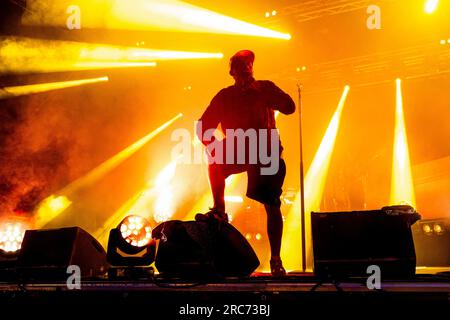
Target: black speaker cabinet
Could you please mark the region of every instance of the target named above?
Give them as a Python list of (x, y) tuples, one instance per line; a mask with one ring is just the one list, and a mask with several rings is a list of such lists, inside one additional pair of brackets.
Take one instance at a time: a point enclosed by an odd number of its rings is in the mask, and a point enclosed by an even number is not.
[(403, 208), (391, 207), (386, 207), (381, 210), (369, 211), (339, 212), (322, 213), (312, 212), (312, 228), (314, 263), (314, 272), (317, 276), (335, 279), (351, 277), (367, 277), (367, 266), (376, 265), (380, 267), (382, 278), (408, 278), (415, 275), (416, 259), (411, 229), (411, 225), (421, 218), (413, 209), (408, 211)]
[(187, 221), (188, 222), (176, 221), (170, 221), (162, 224), (153, 230), (153, 237), (160, 240), (156, 257), (155, 265), (159, 272), (171, 276), (194, 276), (198, 277), (211, 276), (229, 276), (240, 277), (250, 275), (259, 265), (259, 261), (254, 251), (246, 239), (230, 224), (224, 223), (219, 226), (205, 222)]
[(416, 252), (418, 266), (427, 267), (450, 267), (450, 219), (431, 219), (427, 220), (422, 220), (412, 228)]
[(105, 251), (98, 241), (88, 233), (82, 229), (77, 227), (43, 230), (30, 230), (26, 231), (18, 259), (18, 270), (22, 276), (29, 278), (68, 279), (67, 267), (71, 265), (76, 265), (80, 267), (82, 277), (96, 277), (105, 274), (108, 266)]

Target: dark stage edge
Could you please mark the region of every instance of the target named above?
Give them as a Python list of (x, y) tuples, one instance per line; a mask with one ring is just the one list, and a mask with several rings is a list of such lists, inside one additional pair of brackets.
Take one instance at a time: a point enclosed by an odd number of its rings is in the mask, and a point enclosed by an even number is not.
[[(368, 290), (365, 279), (356, 279), (339, 283), (339, 291), (333, 284), (325, 283), (314, 292), (310, 291), (319, 281), (310, 273), (290, 273), (288, 277), (281, 279), (275, 279), (265, 274), (256, 274), (247, 278), (228, 278), (219, 280), (201, 281), (174, 279), (165, 279), (158, 276), (151, 280), (129, 281), (113, 281), (107, 280), (83, 281), (81, 290), (69, 290), (64, 282), (54, 282), (0, 283), (0, 311), (9, 309), (14, 313), (31, 312), (48, 317), (64, 318), (57, 310), (80, 316), (97, 314), (112, 317), (129, 315), (133, 313), (164, 316), (164, 319), (254, 319), (258, 318), (285, 319), (301, 319), (300, 315), (307, 311), (317, 314), (342, 315), (349, 317), (360, 315), (364, 319), (364, 314), (356, 313), (356, 310), (365, 310), (371, 314), (381, 314), (393, 308), (404, 313), (416, 313), (420, 310), (450, 311), (450, 274), (446, 272), (435, 274), (427, 274), (424, 269), (414, 279), (383, 281), (381, 290)], [(270, 306), (270, 315), (231, 314), (230, 305), (260, 305)], [(185, 307), (207, 307), (215, 307), (212, 316), (180, 314)], [(240, 308), (242, 314), (248, 309)]]

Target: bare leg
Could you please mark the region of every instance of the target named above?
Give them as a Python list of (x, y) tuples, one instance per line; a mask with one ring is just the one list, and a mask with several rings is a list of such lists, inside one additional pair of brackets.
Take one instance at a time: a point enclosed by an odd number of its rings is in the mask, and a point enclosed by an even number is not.
[(217, 166), (213, 165), (208, 166), (209, 179), (211, 188), (214, 202), (214, 208), (221, 212), (225, 212), (225, 202), (224, 198), (225, 184), (225, 178)]
[(280, 257), (281, 243), (282, 237), (283, 223), (281, 211), (278, 206), (274, 206), (264, 205), (267, 215), (267, 231), (270, 245), (271, 249), (271, 254), (272, 258), (275, 257)]

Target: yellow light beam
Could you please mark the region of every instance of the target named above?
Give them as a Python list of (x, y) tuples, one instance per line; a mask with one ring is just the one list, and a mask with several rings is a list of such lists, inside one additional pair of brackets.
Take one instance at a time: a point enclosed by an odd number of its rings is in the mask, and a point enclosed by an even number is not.
[(62, 194), (70, 193), (83, 187), (91, 184), (95, 182), (122, 163), (141, 148), (158, 135), (183, 116), (180, 112), (179, 114), (131, 145), (103, 163), (85, 175), (81, 178), (73, 182), (66, 187), (62, 190)]
[[(128, 215), (135, 211), (131, 209), (133, 208), (139, 207), (142, 203), (147, 204), (148, 200), (152, 195), (153, 186), (146, 186), (141, 190), (134, 195), (124, 204), (111, 216), (105, 221), (105, 223), (94, 232), (93, 236), (105, 247), (107, 246), (107, 242), (110, 230), (117, 227), (120, 222)], [(143, 216), (147, 218), (149, 216), (145, 215)]]
[[(321, 143), (307, 172), (305, 179), (305, 209), (306, 217), (305, 221), (306, 239), (311, 239), (311, 230), (310, 226), (311, 212), (320, 210), (320, 205), (323, 195), (333, 152), (340, 124), (342, 113), (350, 88), (346, 85), (336, 110), (322, 139)], [(286, 268), (290, 270), (297, 270), (301, 264), (301, 260), (300, 209), (300, 195), (298, 192), (296, 198), (286, 218), (281, 253)], [(312, 262), (311, 240), (306, 244), (308, 262)], [(311, 269), (311, 265), (309, 265), (307, 269)]]
[(109, 77), (101, 77), (95, 78), (88, 79), (67, 81), (36, 84), (29, 85), (19, 86), (6, 87), (0, 88), (0, 99), (4, 99), (14, 97), (35, 94), (50, 91), (63, 89), (67, 88), (80, 86), (90, 84), (109, 81)]
[(175, 159), (168, 164), (158, 175), (155, 181), (156, 198), (153, 207), (153, 218), (157, 223), (161, 223), (169, 220), (175, 213), (175, 203), (174, 190), (172, 182), (175, 175), (177, 164), (177, 160)]
[(67, 41), (44, 40), (19, 37), (0, 37), (0, 72), (5, 73), (48, 72), (53, 72), (115, 68), (144, 67), (153, 67), (157, 65), (155, 61), (168, 60), (197, 59), (219, 59), (223, 58), (223, 53), (198, 52), (163, 50), (117, 46)]
[(396, 79), (396, 103), (395, 126), (395, 131), (393, 153), (390, 204), (395, 205), (406, 203), (414, 207), (416, 206), (415, 194), (412, 176), (408, 144), (404, 117), (402, 91), (401, 86), (401, 79)]
[[(163, 168), (154, 181), (149, 181), (146, 186), (132, 197), (113, 214), (105, 222), (102, 226), (98, 228), (94, 235), (99, 242), (103, 244), (106, 244), (109, 231), (114, 228), (128, 215), (138, 215), (148, 219), (153, 215), (154, 220), (157, 222), (161, 222), (169, 220), (174, 215), (173, 191), (171, 187), (171, 180), (174, 178), (177, 160), (173, 160), (164, 168)], [(153, 212), (151, 209), (150, 203), (154, 200)]]
[(57, 217), (61, 213), (69, 207), (71, 206), (72, 202), (70, 199), (65, 196), (61, 195), (51, 195), (42, 201), (38, 206), (35, 214), (34, 215), (34, 223), (35, 227), (39, 229), (45, 226), (49, 222)]
[(57, 0), (29, 0), (27, 4), (28, 10), (22, 20), (24, 24), (33, 25), (39, 25), (66, 26), (69, 15), (65, 12), (70, 5), (77, 5), (83, 14), (80, 20), (80, 28), (99, 28), (133, 30), (150, 30), (224, 34), (241, 35), (290, 40), (291, 35), (266, 28), (240, 20), (178, 0), (118, 0), (114, 1), (106, 0)]
[[(57, 193), (57, 195), (52, 195), (41, 202), (35, 215), (35, 219), (37, 228), (41, 228), (65, 210), (70, 204), (66, 206), (59, 205), (60, 199), (67, 199), (67, 196), (72, 194), (77, 191), (90, 185), (97, 181), (109, 172), (118, 166), (150, 141), (166, 129), (177, 120), (182, 117), (182, 114), (180, 113), (159, 127), (114, 156), (101, 164), (82, 177), (72, 182)], [(65, 200), (64, 203), (68, 203)]]
[(424, 9), (427, 14), (431, 14), (435, 12), (438, 6), (439, 2), (439, 0), (427, 0), (425, 3)]

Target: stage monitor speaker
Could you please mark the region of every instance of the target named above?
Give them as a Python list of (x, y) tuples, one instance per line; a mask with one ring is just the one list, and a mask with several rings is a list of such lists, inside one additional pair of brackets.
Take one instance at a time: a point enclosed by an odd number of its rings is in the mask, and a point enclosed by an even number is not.
[(450, 267), (450, 219), (429, 219), (425, 220), (422, 220), (412, 228), (414, 241), (416, 250), (417, 262), (417, 266), (426, 267)]
[(106, 252), (97, 240), (92, 237), (89, 233), (78, 227), (72, 227), (68, 228), (43, 230), (30, 230), (26, 231), (20, 252), (18, 258), (18, 271), (23, 277), (30, 278), (61, 279), (68, 279), (67, 268), (71, 265), (76, 265), (80, 267), (82, 277), (97, 277), (106, 273), (108, 266), (106, 259)]
[(314, 263), (314, 273), (321, 278), (339, 279), (351, 277), (368, 277), (367, 268), (371, 265), (376, 265), (380, 267), (382, 278), (408, 278), (415, 275), (416, 260), (411, 227), (420, 217), (410, 206), (395, 206), (393, 207), (386, 207), (381, 210), (369, 211), (339, 212), (322, 213), (312, 212), (312, 228)]
[(249, 276), (259, 265), (259, 261), (254, 251), (248, 242), (242, 234), (230, 224), (224, 223), (218, 225), (205, 222), (187, 221), (189, 222), (175, 221), (170, 221), (162, 224), (153, 230), (153, 237), (160, 240), (156, 257), (155, 265), (160, 273), (172, 276), (195, 276), (199, 277), (210, 276), (240, 277)]

